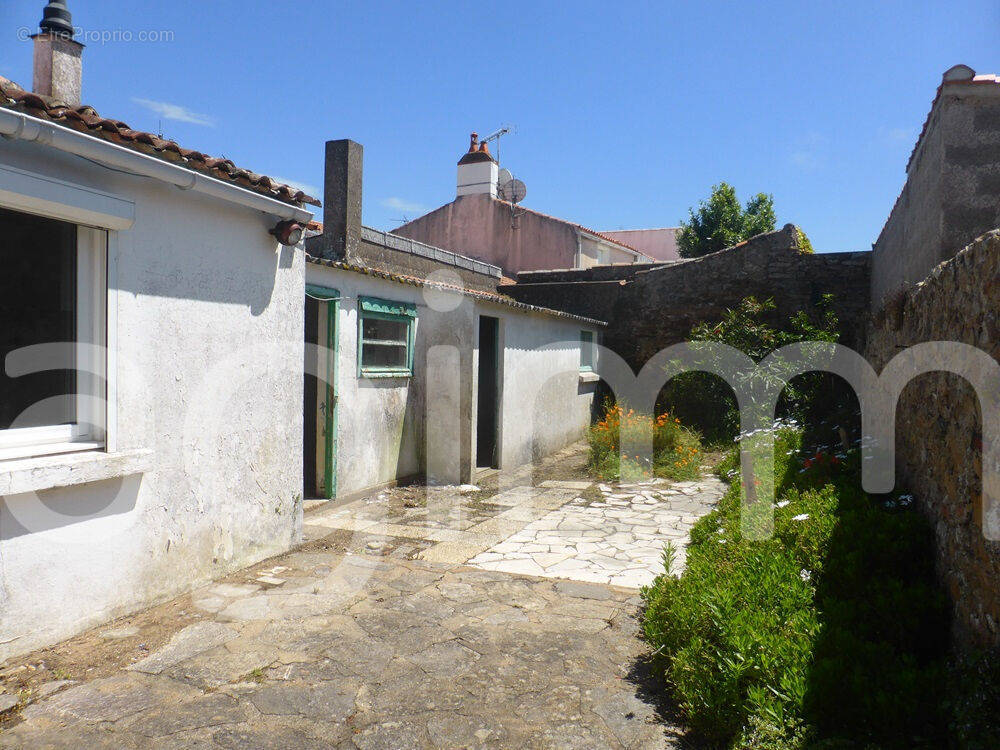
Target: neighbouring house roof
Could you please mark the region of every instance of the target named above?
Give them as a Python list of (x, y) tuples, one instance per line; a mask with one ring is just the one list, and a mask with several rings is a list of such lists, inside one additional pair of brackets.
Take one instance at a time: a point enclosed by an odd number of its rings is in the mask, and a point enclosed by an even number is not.
[(578, 321), (601, 327), (607, 326), (605, 322), (552, 309), (524, 303), (503, 294), (482, 291), (445, 283), (431, 281), (419, 277), (396, 273), (339, 261), (317, 258), (306, 253), (306, 262), (318, 265), (370, 276), (386, 280), (418, 287), (431, 287), (455, 292), (471, 298), (502, 305), (529, 312), (534, 312), (556, 317)]
[[(501, 268), (470, 256), (463, 255), (382, 230), (361, 226), (361, 239), (397, 251), (416, 255), (449, 265), (460, 267), (473, 272), (503, 280)], [(323, 223), (313, 219), (305, 226), (307, 238), (323, 235)]]
[(0, 107), (15, 110), (134, 150), (221, 180), (236, 184), (246, 189), (292, 204), (321, 205), (317, 199), (299, 190), (267, 177), (236, 166), (232, 161), (181, 147), (177, 143), (147, 132), (132, 129), (126, 123), (102, 117), (93, 107), (86, 105), (70, 106), (60, 100), (27, 91), (8, 79), (0, 76)]

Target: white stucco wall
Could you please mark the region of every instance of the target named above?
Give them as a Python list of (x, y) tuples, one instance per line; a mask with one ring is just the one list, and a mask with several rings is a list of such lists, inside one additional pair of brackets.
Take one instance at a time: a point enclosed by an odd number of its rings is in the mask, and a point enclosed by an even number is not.
[[(216, 576), (287, 549), (301, 536), (302, 408), (304, 253), (281, 247), (265, 232), (275, 221), (260, 212), (121, 173), (32, 144), (4, 142), (0, 147), (0, 163), (115, 194), (135, 202), (135, 226), (112, 235), (109, 252), (109, 342), (113, 350), (111, 424), (117, 453), (149, 451), (147, 471), (71, 486), (3, 497), (0, 518), (0, 659), (61, 639), (87, 627), (169, 597)], [(0, 480), (9, 475), (10, 464), (0, 463)]]
[(594, 332), (596, 342), (599, 328), (585, 323), (537, 313), (526, 313), (499, 306), (483, 305), (483, 312), (500, 317), (503, 349), (503, 393), (501, 415), (501, 469), (513, 469), (558, 450), (582, 438), (589, 423), (596, 384), (580, 380), (580, 331), (586, 330)]
[[(444, 481), (469, 481), (472, 477), (476, 431), (478, 316), (487, 315), (500, 319), (501, 367), (500, 452), (501, 469), (514, 468), (580, 439), (589, 422), (594, 385), (579, 383), (579, 330), (596, 328), (563, 318), (460, 297), (455, 309), (443, 310), (436, 300), (425, 298), (423, 288), (308, 263), (307, 282), (341, 291), (338, 357), (338, 497), (344, 497), (406, 477), (424, 474), (429, 458), (431, 469)], [(359, 379), (357, 375), (358, 295), (417, 304), (414, 374), (409, 378)], [(561, 341), (566, 342), (554, 351), (534, 351), (539, 347)], [(457, 474), (448, 475), (449, 468), (457, 467)]]

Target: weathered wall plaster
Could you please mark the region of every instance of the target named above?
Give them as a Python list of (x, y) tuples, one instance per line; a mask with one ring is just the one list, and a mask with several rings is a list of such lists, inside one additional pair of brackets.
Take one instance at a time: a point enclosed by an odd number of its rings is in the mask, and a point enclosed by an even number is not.
[(113, 238), (109, 301), (114, 313), (117, 451), (143, 460), (122, 461), (123, 475), (72, 486), (4, 497), (0, 513), (0, 659), (66, 638), (85, 628), (177, 594), (193, 586), (289, 548), (301, 537), (302, 395), (304, 252), (280, 247), (266, 232), (274, 222), (260, 212), (188, 193), (31, 144), (4, 142), (0, 159), (5, 164), (119, 195), (135, 202), (135, 225)]
[[(578, 385), (580, 329), (597, 330), (595, 326), (544, 314), (518, 310), (465, 297), (450, 297), (458, 306), (447, 311), (430, 306), (423, 288), (311, 263), (307, 268), (309, 283), (341, 291), (338, 357), (338, 496), (346, 496), (407, 477), (425, 474), (429, 453), (454, 456), (459, 472), (438, 478), (447, 481), (468, 481), (472, 478), (476, 435), (477, 349), (478, 315), (488, 315), (500, 319), (500, 340), (503, 348), (500, 422), (501, 468), (513, 468), (580, 439), (589, 421), (594, 388)], [(358, 295), (417, 304), (418, 310), (415, 333), (414, 371), (411, 377), (367, 379), (357, 377)], [(538, 353), (536, 347), (563, 341), (555, 351)], [(451, 347), (453, 352), (444, 352), (438, 347)], [(428, 362), (441, 364), (430, 369)]]

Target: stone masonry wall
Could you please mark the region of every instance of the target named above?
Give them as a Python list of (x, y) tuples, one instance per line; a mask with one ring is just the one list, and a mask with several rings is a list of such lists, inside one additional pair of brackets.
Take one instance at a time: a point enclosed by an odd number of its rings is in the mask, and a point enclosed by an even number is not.
[(688, 261), (637, 274), (619, 295), (613, 319), (606, 334), (606, 340), (635, 367), (640, 366), (663, 347), (686, 340), (693, 326), (701, 322), (719, 320), (727, 308), (734, 308), (744, 297), (773, 298), (776, 304), (772, 317), (776, 324), (800, 310), (806, 310), (818, 303), (824, 294), (834, 294), (834, 308), (841, 322), (843, 343), (856, 346), (867, 307), (864, 291), (868, 287), (869, 253), (810, 254), (799, 251), (797, 228), (789, 224), (780, 230), (758, 236), (737, 246)]
[[(738, 245), (703, 257), (653, 267), (640, 265), (628, 279), (602, 281), (574, 280), (592, 275), (593, 271), (518, 274), (519, 284), (502, 289), (517, 299), (609, 322), (603, 343), (638, 368), (660, 349), (687, 339), (694, 324), (716, 320), (747, 296), (775, 300), (774, 322), (785, 320), (793, 313), (813, 307), (824, 294), (834, 294), (834, 308), (841, 321), (843, 343), (858, 346), (867, 312), (870, 253), (805, 254), (799, 250), (797, 229), (790, 224), (777, 231), (760, 235)], [(619, 266), (612, 277), (621, 275), (628, 266)]]
[(972, 70), (957, 66), (946, 74), (907, 168), (906, 182), (873, 249), (871, 296), (872, 308), (877, 310), (888, 296), (902, 287), (920, 282), (939, 263), (949, 258), (980, 235), (1000, 225), (1000, 83), (991, 76), (972, 78)]
[[(897, 483), (912, 491), (918, 504), (932, 522), (937, 540), (938, 570), (953, 603), (957, 642), (1000, 646), (1000, 543), (986, 541), (981, 531), (981, 422), (978, 404), (971, 387), (955, 374), (931, 373), (916, 379), (904, 390), (897, 409)], [(972, 344), (1000, 360), (1000, 231), (993, 231), (976, 240), (951, 259), (939, 265), (923, 282), (891, 297), (889, 303), (873, 317), (868, 330), (866, 355), (878, 372), (899, 351), (918, 342), (945, 340)]]

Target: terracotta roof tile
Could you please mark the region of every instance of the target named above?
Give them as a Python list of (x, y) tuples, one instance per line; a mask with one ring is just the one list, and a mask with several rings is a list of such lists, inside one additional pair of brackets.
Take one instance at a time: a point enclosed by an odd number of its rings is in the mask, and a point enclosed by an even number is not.
[(125, 122), (101, 117), (94, 108), (87, 105), (72, 107), (56, 99), (26, 91), (10, 80), (0, 76), (0, 106), (55, 123), (176, 164), (221, 180), (236, 183), (248, 189), (288, 203), (321, 205), (317, 199), (297, 189), (236, 166), (231, 160), (213, 157), (198, 151), (183, 148), (176, 143), (147, 132), (132, 129)]
[(488, 292), (435, 281), (429, 281), (423, 278), (339, 261), (317, 258), (306, 253), (306, 262), (351, 272), (358, 273), (413, 286), (446, 289), (473, 298), (527, 311), (580, 321), (604, 327), (606, 323), (598, 320), (521, 302), (505, 294)]

